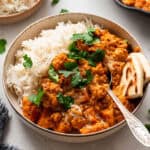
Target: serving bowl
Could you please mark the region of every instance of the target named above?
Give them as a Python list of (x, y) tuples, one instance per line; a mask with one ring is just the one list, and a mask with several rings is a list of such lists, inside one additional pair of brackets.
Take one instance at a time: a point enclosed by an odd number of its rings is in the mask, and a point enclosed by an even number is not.
[(30, 8), (22, 12), (15, 13), (7, 15), (0, 15), (0, 24), (9, 24), (18, 22), (23, 20), (29, 17), (39, 9), (43, 1), (44, 0), (37, 0), (34, 5)]
[(127, 9), (140, 12), (144, 13), (148, 15), (150, 15), (150, 12), (146, 11), (142, 9), (130, 6), (128, 6), (121, 2), (123, 1), (120, 0), (114, 0), (116, 3), (122, 7), (126, 8)]
[[(29, 39), (33, 39), (36, 36), (42, 31), (40, 30), (54, 28), (57, 24), (59, 22), (65, 22), (70, 21), (74, 23), (85, 20), (90, 20), (94, 23), (92, 24), (97, 24), (103, 27), (108, 29), (113, 33), (123, 38), (128, 40), (131, 47), (140, 47), (138, 43), (132, 35), (130, 34), (119, 25), (113, 22), (98, 16), (93, 15), (89, 14), (79, 13), (70, 13), (66, 14), (63, 14), (44, 18), (34, 23), (29, 26), (23, 31), (18, 35), (11, 45), (6, 56), (3, 69), (3, 85), (5, 93), (9, 102), (19, 118), (27, 125), (34, 130), (40, 133), (41, 134), (51, 138), (57, 140), (65, 142), (69, 142), (78, 143), (91, 141), (103, 138), (112, 134), (121, 128), (125, 125), (125, 121), (124, 120), (117, 124), (109, 128), (102, 131), (97, 132), (88, 134), (73, 134), (59, 133), (51, 130), (45, 129), (33, 123), (23, 116), (22, 111), (17, 101), (17, 96), (7, 87), (6, 80), (6, 73), (8, 68), (10, 64), (14, 64), (15, 60), (15, 56), (14, 56), (16, 52), (21, 46), (22, 41)], [(137, 106), (134, 110), (133, 113), (135, 113), (139, 108), (144, 98), (144, 97), (140, 99), (140, 100)], [(144, 95), (145, 95), (146, 94), (146, 90), (145, 89)]]

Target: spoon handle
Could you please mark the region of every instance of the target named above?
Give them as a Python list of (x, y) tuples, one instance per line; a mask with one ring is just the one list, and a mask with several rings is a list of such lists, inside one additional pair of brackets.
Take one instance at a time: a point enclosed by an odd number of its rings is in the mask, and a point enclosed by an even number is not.
[(148, 131), (141, 121), (137, 118), (130, 112), (129, 112), (116, 96), (111, 89), (108, 89), (108, 93), (112, 98), (117, 105), (120, 110), (122, 113), (132, 133), (138, 141), (144, 145), (144, 146), (149, 147), (150, 147), (150, 135)]

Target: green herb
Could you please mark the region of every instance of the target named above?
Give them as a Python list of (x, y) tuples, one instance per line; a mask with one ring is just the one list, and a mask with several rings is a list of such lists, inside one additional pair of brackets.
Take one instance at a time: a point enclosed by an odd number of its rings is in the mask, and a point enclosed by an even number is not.
[(78, 67), (74, 68), (71, 72), (71, 70), (67, 71), (69, 70), (60, 70), (58, 71), (59, 73), (64, 75), (66, 78), (70, 76), (71, 75), (76, 74), (74, 73), (78, 72)]
[(81, 88), (85, 86), (91, 82), (93, 78), (93, 76), (90, 70), (87, 70), (86, 73), (86, 78), (82, 78), (79, 71), (76, 72), (73, 76), (71, 80), (71, 85), (74, 87)]
[(52, 65), (51, 64), (48, 71), (49, 77), (49, 78), (55, 82), (58, 82), (59, 80), (59, 76)]
[(71, 106), (74, 102), (74, 99), (73, 98), (69, 96), (65, 96), (61, 93), (58, 93), (57, 96), (58, 101), (62, 106), (63, 104), (63, 106), (66, 110), (71, 108)]
[(72, 71), (61, 70), (57, 71), (61, 74), (63, 74), (66, 78), (75, 73)]
[(79, 65), (75, 62), (65, 62), (64, 65), (65, 69), (68, 70), (72, 70), (78, 66)]
[(0, 54), (4, 53), (6, 49), (6, 47), (7, 41), (4, 39), (0, 39)]
[(73, 34), (72, 38), (71, 38), (74, 42), (78, 40), (81, 40), (85, 42), (86, 44), (91, 45), (95, 43), (96, 42), (98, 42), (98, 38), (94, 36), (95, 29), (93, 28), (88, 28), (87, 32), (85, 33), (81, 33)]
[(72, 42), (69, 46), (69, 48), (68, 46), (69, 51), (73, 52), (77, 52), (78, 50), (76, 46), (76, 42)]
[(24, 59), (23, 66), (26, 68), (31, 68), (33, 64), (31, 59), (26, 53), (23, 57)]
[(96, 37), (93, 39), (93, 43), (91, 44), (95, 44), (100, 42), (100, 39)]
[(98, 49), (97, 51), (91, 54), (88, 58), (89, 64), (92, 66), (96, 66), (96, 63), (102, 61), (105, 56), (105, 51), (103, 50)]
[(53, 5), (57, 5), (55, 4), (59, 3), (60, 0), (52, 0), (51, 4)]
[(70, 11), (66, 9), (61, 9), (60, 13), (68, 13)]
[(150, 133), (150, 124), (145, 124), (145, 126), (148, 130)]
[(90, 70), (88, 70), (86, 71), (87, 83), (90, 83), (92, 81), (93, 77), (93, 76)]
[(98, 49), (95, 53), (94, 51), (91, 55), (89, 52), (85, 51), (81, 51), (77, 50), (76, 46), (73, 44), (73, 46), (71, 46), (70, 51), (71, 51), (68, 55), (69, 58), (77, 60), (84, 59), (88, 60), (89, 64), (89, 65), (94, 66), (96, 66), (96, 63), (102, 61), (105, 56), (105, 51), (100, 49)]
[(73, 34), (72, 39), (73, 41), (82, 40), (86, 43), (86, 44), (91, 45), (91, 44), (93, 40), (93, 38), (90, 34), (86, 33), (79, 33), (77, 34)]
[(78, 52), (70, 52), (68, 55), (69, 58), (72, 59), (79, 60), (83, 58), (80, 56)]
[(79, 87), (83, 86), (83, 83), (82, 78), (79, 71), (72, 77), (71, 81), (71, 85), (74, 87)]
[(32, 94), (34, 95), (29, 96), (29, 100), (35, 104), (39, 106), (42, 100), (43, 94), (44, 96), (44, 91), (40, 88), (39, 90), (38, 88), (38, 93), (36, 94)]

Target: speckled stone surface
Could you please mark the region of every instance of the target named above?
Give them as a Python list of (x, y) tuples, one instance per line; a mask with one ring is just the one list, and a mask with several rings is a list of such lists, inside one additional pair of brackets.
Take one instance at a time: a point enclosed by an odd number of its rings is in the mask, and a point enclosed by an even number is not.
[[(83, 12), (95, 14), (106, 18), (118, 23), (126, 28), (130, 33), (134, 35), (139, 42), (140, 42), (144, 52), (148, 59), (150, 60), (150, 16), (147, 16), (141, 13), (130, 11), (120, 7), (115, 4), (113, 0), (74, 0), (76, 1), (68, 0), (60, 0), (60, 3), (57, 5), (52, 7), (50, 4), (50, 0), (44, 0), (44, 3), (41, 9), (34, 15), (30, 18), (22, 22), (16, 24), (10, 25), (3, 25), (5, 26), (0, 25), (0, 38), (5, 38), (8, 42), (8, 47), (18, 33), (28, 25), (33, 22), (45, 16), (58, 14), (61, 8), (66, 8), (72, 12)], [(9, 125), (8, 123), (7, 131), (3, 142), (15, 145), (22, 150), (150, 150), (144, 147), (136, 141), (129, 131), (127, 126), (122, 129), (118, 132), (105, 139), (89, 143), (78, 144), (64, 143), (53, 141), (36, 133), (24, 125), (17, 117), (8, 103), (3, 91), (2, 85), (2, 81), (0, 80), (1, 85), (0, 89), (0, 94), (10, 111), (11, 119)], [(148, 121), (147, 115), (147, 111), (150, 107), (150, 94), (148, 93), (145, 98), (144, 102), (139, 110), (136, 115), (141, 119), (144, 123)], [(0, 56), (0, 68), (1, 66), (0, 74), (1, 78), (3, 63), (6, 53)]]

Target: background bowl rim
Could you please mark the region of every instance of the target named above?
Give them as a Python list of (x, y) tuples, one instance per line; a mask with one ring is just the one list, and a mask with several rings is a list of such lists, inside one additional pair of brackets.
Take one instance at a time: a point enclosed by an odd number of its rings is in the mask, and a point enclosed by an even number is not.
[(4, 19), (9, 18), (7, 19), (12, 18), (13, 18), (24, 15), (25, 14), (29, 12), (33, 9), (37, 7), (41, 4), (43, 0), (37, 0), (34, 4), (33, 6), (28, 9), (24, 11), (10, 14), (5, 14), (7, 15), (3, 14), (5, 15), (0, 15), (0, 19)]
[(113, 0), (118, 4), (120, 5), (118, 6), (121, 6), (130, 10), (136, 11), (144, 13), (148, 15), (150, 15), (150, 12), (148, 11), (146, 11), (142, 9), (130, 6), (127, 5), (122, 2), (120, 1), (122, 0)]
[[(133, 38), (139, 46), (140, 46), (139, 42), (136, 39), (132, 34), (129, 34), (128, 30), (121, 25), (103, 17), (94, 14), (84, 13), (80, 13), (76, 12), (74, 13), (67, 13), (55, 15), (49, 16), (44, 17), (32, 23), (23, 29), (15, 38), (11, 43), (9, 47), (3, 64), (2, 81), (4, 92), (5, 95), (9, 103), (18, 116), (26, 122), (30, 124), (31, 126), (41, 130), (42, 131), (46, 133), (54, 134), (59, 136), (76, 137), (83, 137), (94, 136), (96, 135), (105, 133), (110, 131), (125, 124), (126, 121), (124, 120), (106, 129), (99, 131), (86, 134), (79, 134), (63, 133), (55, 131), (41, 127), (31, 121), (25, 117), (16, 109), (14, 105), (11, 101), (11, 97), (9, 95), (7, 91), (7, 86), (4, 78), (5, 72), (5, 68), (8, 56), (11, 49), (16, 42), (21, 36), (24, 33), (32, 27), (38, 24), (39, 24), (44, 21), (57, 17), (65, 16), (76, 15), (83, 15), (87, 17), (96, 17), (100, 18), (105, 21), (115, 25), (116, 26), (118, 26), (121, 30), (125, 32)], [(144, 94), (142, 98), (140, 98), (140, 101), (136, 107), (132, 112), (134, 114), (140, 107), (142, 103), (143, 102), (147, 92), (147, 86), (146, 86)]]

